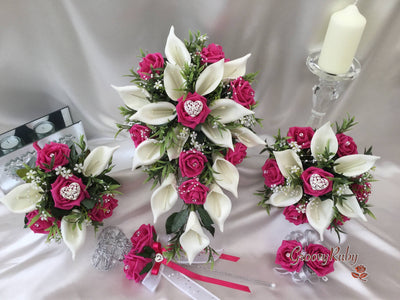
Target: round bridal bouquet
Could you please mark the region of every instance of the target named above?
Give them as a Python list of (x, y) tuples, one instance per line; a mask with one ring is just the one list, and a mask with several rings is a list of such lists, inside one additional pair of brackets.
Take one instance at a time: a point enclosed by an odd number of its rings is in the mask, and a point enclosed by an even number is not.
[(136, 148), (133, 163), (133, 170), (141, 165), (148, 176), (148, 180), (154, 180), (153, 188), (160, 184), (151, 197), (151, 206), (155, 223), (159, 216), (169, 211), (180, 198), (182, 201), (181, 210), (170, 215), (166, 222), (166, 233), (172, 235), (169, 250), (171, 257), (178, 255), (182, 247), (191, 263), (196, 255), (205, 248), (211, 250), (209, 246), (210, 241), (203, 229), (214, 235), (214, 224), (222, 231), (224, 223), (231, 210), (231, 201), (224, 190), (237, 197), (237, 191), (239, 176), (236, 166), (245, 158), (247, 147), (266, 144), (251, 129), (259, 120), (255, 118), (253, 110), (256, 104), (251, 84), (256, 74), (246, 74), (246, 63), (250, 53), (236, 60), (227, 59), (221, 46), (214, 44), (206, 44), (207, 37), (199, 33), (195, 34), (190, 33), (190, 39), (183, 41), (178, 38), (171, 27), (165, 46), (165, 57), (160, 53), (143, 54), (137, 71), (131, 70), (132, 85), (115, 88), (126, 105), (120, 109), (125, 119), (125, 124), (118, 124), (119, 131), (128, 130)]
[(355, 125), (354, 118), (347, 118), (340, 125), (336, 122), (336, 133), (329, 122), (325, 124), (315, 131), (310, 127), (291, 127), (286, 136), (281, 136), (280, 131), (276, 137), (274, 144), (266, 146), (264, 150), (269, 152), (269, 157), (262, 168), (265, 181), (264, 190), (257, 194), (264, 198), (258, 203), (269, 212), (271, 206), (284, 207), (283, 213), (288, 221), (298, 225), (304, 223), (308, 223), (319, 232), (322, 241), (324, 229), (334, 229), (337, 233), (342, 232), (341, 225), (351, 218), (359, 218), (366, 221), (365, 213), (374, 217), (369, 209), (368, 198), (371, 192), (371, 183), (373, 179), (371, 172), (378, 157), (371, 154), (372, 147), (359, 154), (356, 144), (351, 136), (345, 134), (351, 127)]
[(25, 227), (29, 227), (34, 233), (47, 234), (47, 241), (54, 240), (58, 241), (62, 239), (71, 251), (74, 259), (77, 250), (83, 243), (85, 238), (87, 225), (92, 225), (96, 229), (102, 225), (103, 220), (111, 216), (119, 201), (112, 196), (119, 193), (116, 189), (120, 186), (118, 182), (106, 174), (111, 171), (112, 155), (117, 148), (102, 146), (96, 148), (92, 151), (88, 150), (82, 136), (78, 146), (52, 142), (40, 147), (36, 141), (33, 145), (37, 152), (36, 166), (32, 168), (26, 165), (25, 168), (17, 170), (17, 175), (21, 177), (26, 183), (17, 186), (1, 199), (10, 211), (17, 213), (25, 213)]

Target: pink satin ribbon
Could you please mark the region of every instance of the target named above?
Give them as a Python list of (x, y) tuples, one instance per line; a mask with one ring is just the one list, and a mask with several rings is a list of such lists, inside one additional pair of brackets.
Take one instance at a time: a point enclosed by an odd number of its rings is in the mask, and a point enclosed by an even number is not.
[[(155, 263), (151, 271), (151, 275), (158, 275), (161, 264), (165, 265), (193, 279), (226, 287), (246, 292), (251, 292), (248, 286), (243, 285), (210, 277), (204, 276), (193, 272), (188, 270), (173, 262), (172, 261), (168, 262), (164, 257), (163, 260)], [(154, 241), (152, 248), (155, 250), (156, 254), (162, 254), (166, 249), (162, 248), (160, 243)], [(239, 257), (223, 254), (218, 258), (234, 262), (236, 262), (240, 259)]]

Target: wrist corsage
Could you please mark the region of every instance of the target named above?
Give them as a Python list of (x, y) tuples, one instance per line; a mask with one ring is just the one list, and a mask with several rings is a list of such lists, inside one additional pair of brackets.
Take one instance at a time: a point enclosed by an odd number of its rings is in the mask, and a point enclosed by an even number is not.
[(191, 263), (196, 255), (205, 248), (211, 253), (210, 241), (203, 229), (214, 235), (214, 224), (223, 232), (224, 223), (231, 211), (231, 201), (224, 190), (237, 197), (239, 174), (236, 166), (245, 158), (247, 147), (266, 144), (254, 133), (252, 128), (259, 120), (255, 118), (253, 110), (256, 104), (251, 84), (256, 74), (245, 74), (247, 60), (250, 54), (235, 60), (227, 60), (221, 46), (213, 44), (206, 45), (206, 36), (199, 33), (190, 35), (189, 41), (183, 41), (178, 38), (171, 26), (165, 49), (165, 57), (160, 53), (143, 54), (137, 73), (131, 69), (132, 85), (123, 87), (115, 87), (126, 106), (119, 109), (125, 118), (125, 124), (118, 124), (119, 132), (125, 130), (129, 132), (136, 148), (134, 155), (133, 168), (141, 166), (148, 175), (148, 180), (154, 180), (153, 188), (160, 184), (151, 197), (151, 206), (155, 222), (163, 214), (169, 211), (179, 199), (183, 200), (180, 211), (171, 214), (166, 222), (166, 233), (172, 235), (169, 252), (170, 257), (175, 257), (183, 249)]
[(263, 151), (269, 151), (269, 157), (262, 168), (265, 181), (264, 190), (258, 193), (263, 199), (258, 203), (269, 213), (271, 206), (284, 207), (283, 213), (288, 221), (297, 225), (308, 222), (319, 234), (323, 241), (323, 233), (327, 228), (334, 229), (339, 237), (339, 232), (343, 232), (341, 225), (351, 218), (358, 218), (367, 221), (365, 214), (375, 217), (369, 209), (368, 198), (371, 192), (371, 183), (373, 179), (371, 172), (378, 157), (373, 155), (370, 148), (365, 150), (363, 154), (359, 154), (357, 146), (352, 138), (344, 133), (355, 125), (354, 118), (347, 118), (340, 125), (336, 122), (336, 134), (329, 122), (315, 131), (309, 127), (290, 127), (287, 136), (276, 135), (274, 144), (267, 146)]
[(1, 199), (10, 211), (17, 213), (25, 213), (25, 227), (30, 228), (34, 233), (47, 234), (47, 241), (54, 240), (58, 241), (62, 239), (71, 251), (74, 259), (77, 250), (83, 243), (85, 238), (87, 225), (92, 225), (96, 229), (102, 225), (103, 220), (111, 216), (119, 201), (113, 195), (119, 193), (116, 189), (121, 185), (107, 174), (112, 170), (111, 162), (113, 153), (118, 147), (112, 148), (104, 146), (97, 147), (91, 152), (86, 146), (83, 136), (79, 143), (70, 145), (52, 142), (40, 147), (37, 142), (33, 145), (37, 152), (36, 166), (19, 169), (17, 173), (26, 183), (17, 186)]
[(318, 234), (312, 230), (306, 230), (304, 233), (300, 231), (293, 231), (283, 240), (281, 246), (278, 248), (276, 256), (275, 263), (281, 266), (281, 268), (275, 268), (276, 271), (283, 275), (290, 274), (294, 282), (299, 283), (308, 281), (313, 282), (318, 282), (322, 277), (322, 280), (327, 281), (326, 275), (334, 271), (334, 265), (335, 259), (332, 254), (332, 251), (324, 246), (318, 243), (319, 239)]

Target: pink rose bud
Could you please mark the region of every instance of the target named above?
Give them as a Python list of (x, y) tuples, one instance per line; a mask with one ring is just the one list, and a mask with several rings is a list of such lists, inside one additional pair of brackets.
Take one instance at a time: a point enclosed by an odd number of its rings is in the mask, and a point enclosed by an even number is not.
[(265, 181), (265, 185), (269, 187), (280, 185), (284, 183), (285, 179), (280, 170), (275, 159), (267, 159), (263, 167), (262, 168), (263, 174)]
[(135, 147), (139, 146), (141, 143), (149, 138), (151, 131), (147, 126), (145, 126), (138, 124), (134, 124), (129, 130), (129, 131), (131, 138), (134, 143)]
[(287, 141), (288, 143), (295, 142), (303, 149), (307, 149), (310, 148), (311, 140), (314, 134), (314, 130), (310, 127), (290, 127), (287, 136), (290, 137)]
[(256, 103), (254, 97), (255, 93), (249, 82), (244, 80), (242, 77), (240, 77), (230, 82), (232, 93), (232, 99), (236, 102), (249, 109), (251, 105), (253, 105)]
[(332, 191), (333, 181), (328, 178), (333, 178), (334, 175), (322, 169), (315, 167), (309, 167), (301, 174), (301, 178), (304, 184), (303, 188), (305, 193), (317, 197), (326, 194)]
[[(53, 170), (59, 166), (63, 166), (69, 163), (70, 148), (65, 144), (56, 143), (52, 142), (49, 144), (47, 144), (41, 149), (36, 141), (33, 145), (37, 152), (37, 156), (36, 165), (46, 172)], [(51, 169), (49, 168), (53, 160), (54, 162)]]
[[(201, 56), (201, 60), (203, 64), (208, 63), (214, 63), (219, 61), (220, 60), (225, 58), (225, 55), (222, 46), (213, 43), (208, 45), (208, 46), (203, 48), (200, 54)], [(225, 61), (229, 61), (229, 59), (225, 59)]]
[(194, 149), (190, 150), (181, 152), (179, 158), (179, 166), (183, 177), (193, 177), (197, 176), (201, 174), (204, 168), (205, 163), (208, 161), (205, 155), (201, 152)]
[(179, 186), (178, 191), (181, 198), (186, 204), (192, 204), (201, 205), (205, 203), (207, 195), (209, 188), (202, 184), (196, 179), (192, 179), (184, 182)]
[(353, 138), (344, 134), (341, 133), (336, 135), (336, 136), (338, 143), (338, 148), (337, 155), (340, 157), (354, 154), (358, 154), (357, 146), (354, 141)]
[(324, 276), (334, 271), (333, 265), (335, 260), (331, 255), (331, 251), (325, 247), (319, 244), (310, 244), (304, 249), (307, 253), (306, 257), (307, 257), (306, 263), (308, 267), (312, 269), (319, 277)]
[(243, 161), (247, 154), (247, 146), (241, 143), (236, 143), (234, 146), (234, 152), (232, 149), (228, 149), (227, 153), (225, 156), (225, 160), (229, 161), (230, 162), (234, 165), (238, 165), (239, 164)]
[(207, 105), (207, 99), (200, 95), (196, 93), (188, 93), (186, 97), (184, 96), (178, 99), (178, 104), (176, 105), (176, 109), (178, 117), (178, 122), (185, 126), (189, 127), (193, 129), (198, 125), (205, 122), (208, 115), (211, 111)]
[(302, 246), (298, 241), (294, 240), (283, 240), (281, 246), (278, 248), (275, 263), (282, 266), (286, 270), (292, 272), (294, 271), (299, 272), (303, 266), (304, 262), (301, 258)]
[(67, 179), (61, 176), (58, 176), (55, 182), (51, 186), (51, 192), (54, 202), (54, 207), (59, 208), (65, 210), (71, 210), (75, 206), (80, 206), (80, 203), (85, 199), (89, 199), (90, 197), (89, 193), (86, 190), (86, 186), (83, 184), (82, 179), (77, 177), (74, 175)]
[[(163, 68), (164, 66), (164, 61), (163, 57), (161, 53), (151, 53), (153, 54), (149, 54), (143, 58), (139, 64), (140, 69), (139, 67), (138, 73), (142, 79), (147, 80), (152, 77), (152, 72), (151, 68), (156, 69)], [(159, 72), (161, 71), (156, 71), (157, 74), (161, 73)]]

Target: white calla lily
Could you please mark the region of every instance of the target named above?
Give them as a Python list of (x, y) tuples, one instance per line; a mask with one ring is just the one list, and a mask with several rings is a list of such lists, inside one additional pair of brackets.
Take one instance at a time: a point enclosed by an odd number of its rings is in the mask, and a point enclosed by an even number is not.
[(113, 147), (103, 146), (99, 146), (92, 150), (86, 158), (83, 163), (83, 168), (82, 173), (86, 176), (98, 176), (108, 167), (109, 163), (112, 158), (113, 154), (120, 146)]
[(13, 189), (6, 195), (0, 199), (0, 202), (4, 203), (9, 210), (14, 213), (27, 213), (32, 211), (36, 209), (36, 204), (41, 200), (43, 191), (40, 187), (33, 183), (25, 183), (17, 186)]
[(201, 126), (201, 131), (214, 143), (219, 146), (230, 148), (234, 150), (233, 144), (232, 141), (232, 135), (230, 131), (228, 130), (223, 129), (215, 128), (204, 122)]
[(67, 221), (65, 216), (63, 217), (61, 221), (61, 226), (60, 226), (62, 237), (64, 242), (71, 252), (72, 254), (72, 258), (74, 261), (76, 254), (76, 253), (83, 244), (85, 240), (86, 234), (86, 225), (82, 223), (82, 230), (79, 228), (78, 224), (71, 222)]
[(303, 171), (302, 163), (300, 158), (294, 150), (290, 149), (286, 150), (280, 151), (275, 151), (273, 152), (277, 163), (280, 170), (282, 174), (285, 178), (289, 178), (292, 170), (295, 168), (297, 168), (302, 171)]
[(223, 80), (228, 80), (235, 79), (246, 74), (246, 68), (247, 60), (251, 55), (250, 53), (238, 59), (237, 59), (229, 61), (224, 63), (224, 69)]
[(185, 252), (188, 259), (189, 264), (193, 264), (192, 263), (194, 259), (203, 249), (209, 245), (210, 241), (203, 231), (199, 221), (195, 212), (191, 211), (189, 215), (185, 230), (185, 231), (180, 237), (179, 241), (182, 247)]
[(334, 208), (334, 203), (331, 199), (327, 199), (323, 201), (318, 197), (313, 197), (307, 205), (306, 210), (306, 215), (309, 223), (320, 235), (321, 242), (323, 239), (323, 234), (331, 222), (334, 215), (333, 206)]
[(218, 99), (214, 101), (210, 107), (209, 107), (211, 111), (210, 114), (215, 117), (219, 117), (219, 121), (224, 124), (232, 122), (240, 119), (245, 116), (249, 115), (254, 114), (254, 112), (237, 103), (231, 99)]
[(346, 187), (346, 188), (343, 193), (346, 195), (350, 195), (352, 196), (348, 196), (342, 201), (341, 205), (338, 201), (336, 204), (336, 206), (340, 213), (346, 216), (347, 217), (351, 218), (355, 217), (360, 218), (366, 222), (367, 220), (358, 202), (356, 197), (352, 192), (350, 188)]
[(195, 89), (196, 92), (201, 95), (206, 95), (210, 93), (215, 90), (222, 80), (224, 72), (224, 59), (222, 59), (210, 65), (205, 68), (199, 76), (196, 82)]
[(170, 161), (174, 159), (178, 158), (183, 149), (183, 147), (187, 140), (189, 136), (189, 134), (187, 131), (185, 134), (180, 132), (179, 128), (174, 128), (173, 130), (176, 137), (176, 142), (170, 146), (167, 150), (168, 157)]
[(320, 160), (321, 155), (325, 152), (326, 147), (328, 147), (330, 154), (331, 159), (336, 153), (338, 149), (338, 141), (329, 121), (322, 126), (316, 130), (312, 138), (310, 146), (312, 155), (316, 160)]
[(185, 81), (181, 74), (181, 70), (179, 66), (173, 64), (167, 63), (166, 67), (164, 71), (164, 87), (166, 92), (170, 99), (171, 99), (176, 101), (186, 93), (183, 89), (185, 84)]
[(210, 190), (205, 201), (204, 206), (205, 210), (207, 211), (211, 218), (218, 226), (222, 233), (224, 228), (224, 223), (231, 211), (232, 204), (230, 199), (226, 196), (218, 185), (214, 184), (210, 186)]
[(151, 125), (160, 125), (168, 123), (176, 117), (176, 110), (175, 106), (171, 103), (167, 102), (160, 102), (156, 103), (151, 103), (144, 106), (140, 109), (133, 115), (130, 118), (131, 121), (137, 120)]
[(214, 177), (218, 185), (226, 190), (231, 192), (237, 199), (239, 193), (237, 192), (239, 180), (239, 173), (236, 167), (232, 163), (219, 156), (214, 157), (214, 162), (212, 168), (214, 172)]
[(348, 177), (353, 177), (358, 176), (366, 172), (372, 168), (376, 161), (381, 157), (370, 155), (355, 154), (339, 157), (335, 162), (334, 170), (338, 173)]
[(268, 203), (274, 206), (279, 207), (286, 207), (295, 204), (302, 198), (303, 194), (303, 190), (301, 186), (294, 186), (296, 187), (289, 186), (285, 186), (281, 188), (283, 189), (278, 190), (272, 194), (270, 198), (267, 202)]
[(132, 170), (141, 165), (149, 165), (154, 163), (160, 159), (160, 158), (165, 154), (161, 152), (161, 143), (158, 141), (154, 139), (147, 139), (139, 144), (134, 154)]
[(173, 26), (171, 26), (169, 34), (167, 40), (165, 48), (165, 52), (167, 60), (172, 63), (177, 65), (183, 68), (185, 64), (190, 64), (191, 60), (190, 54), (185, 45), (183, 41), (182, 41), (175, 35)]
[(151, 207), (153, 214), (154, 219), (154, 223), (156, 223), (158, 217), (171, 209), (178, 199), (178, 193), (176, 187), (176, 180), (175, 176), (171, 173), (163, 182), (160, 187), (157, 188), (153, 193), (151, 197)]
[(150, 103), (151, 102), (147, 99), (150, 98), (150, 94), (144, 89), (134, 85), (128, 86), (119, 87), (111, 85), (119, 94), (126, 106), (136, 111), (140, 109), (142, 107)]
[(234, 136), (242, 143), (248, 147), (253, 147), (259, 145), (263, 145), (263, 146), (267, 143), (263, 140), (257, 135), (249, 129), (245, 127), (239, 127), (237, 128), (231, 130), (231, 131)]

